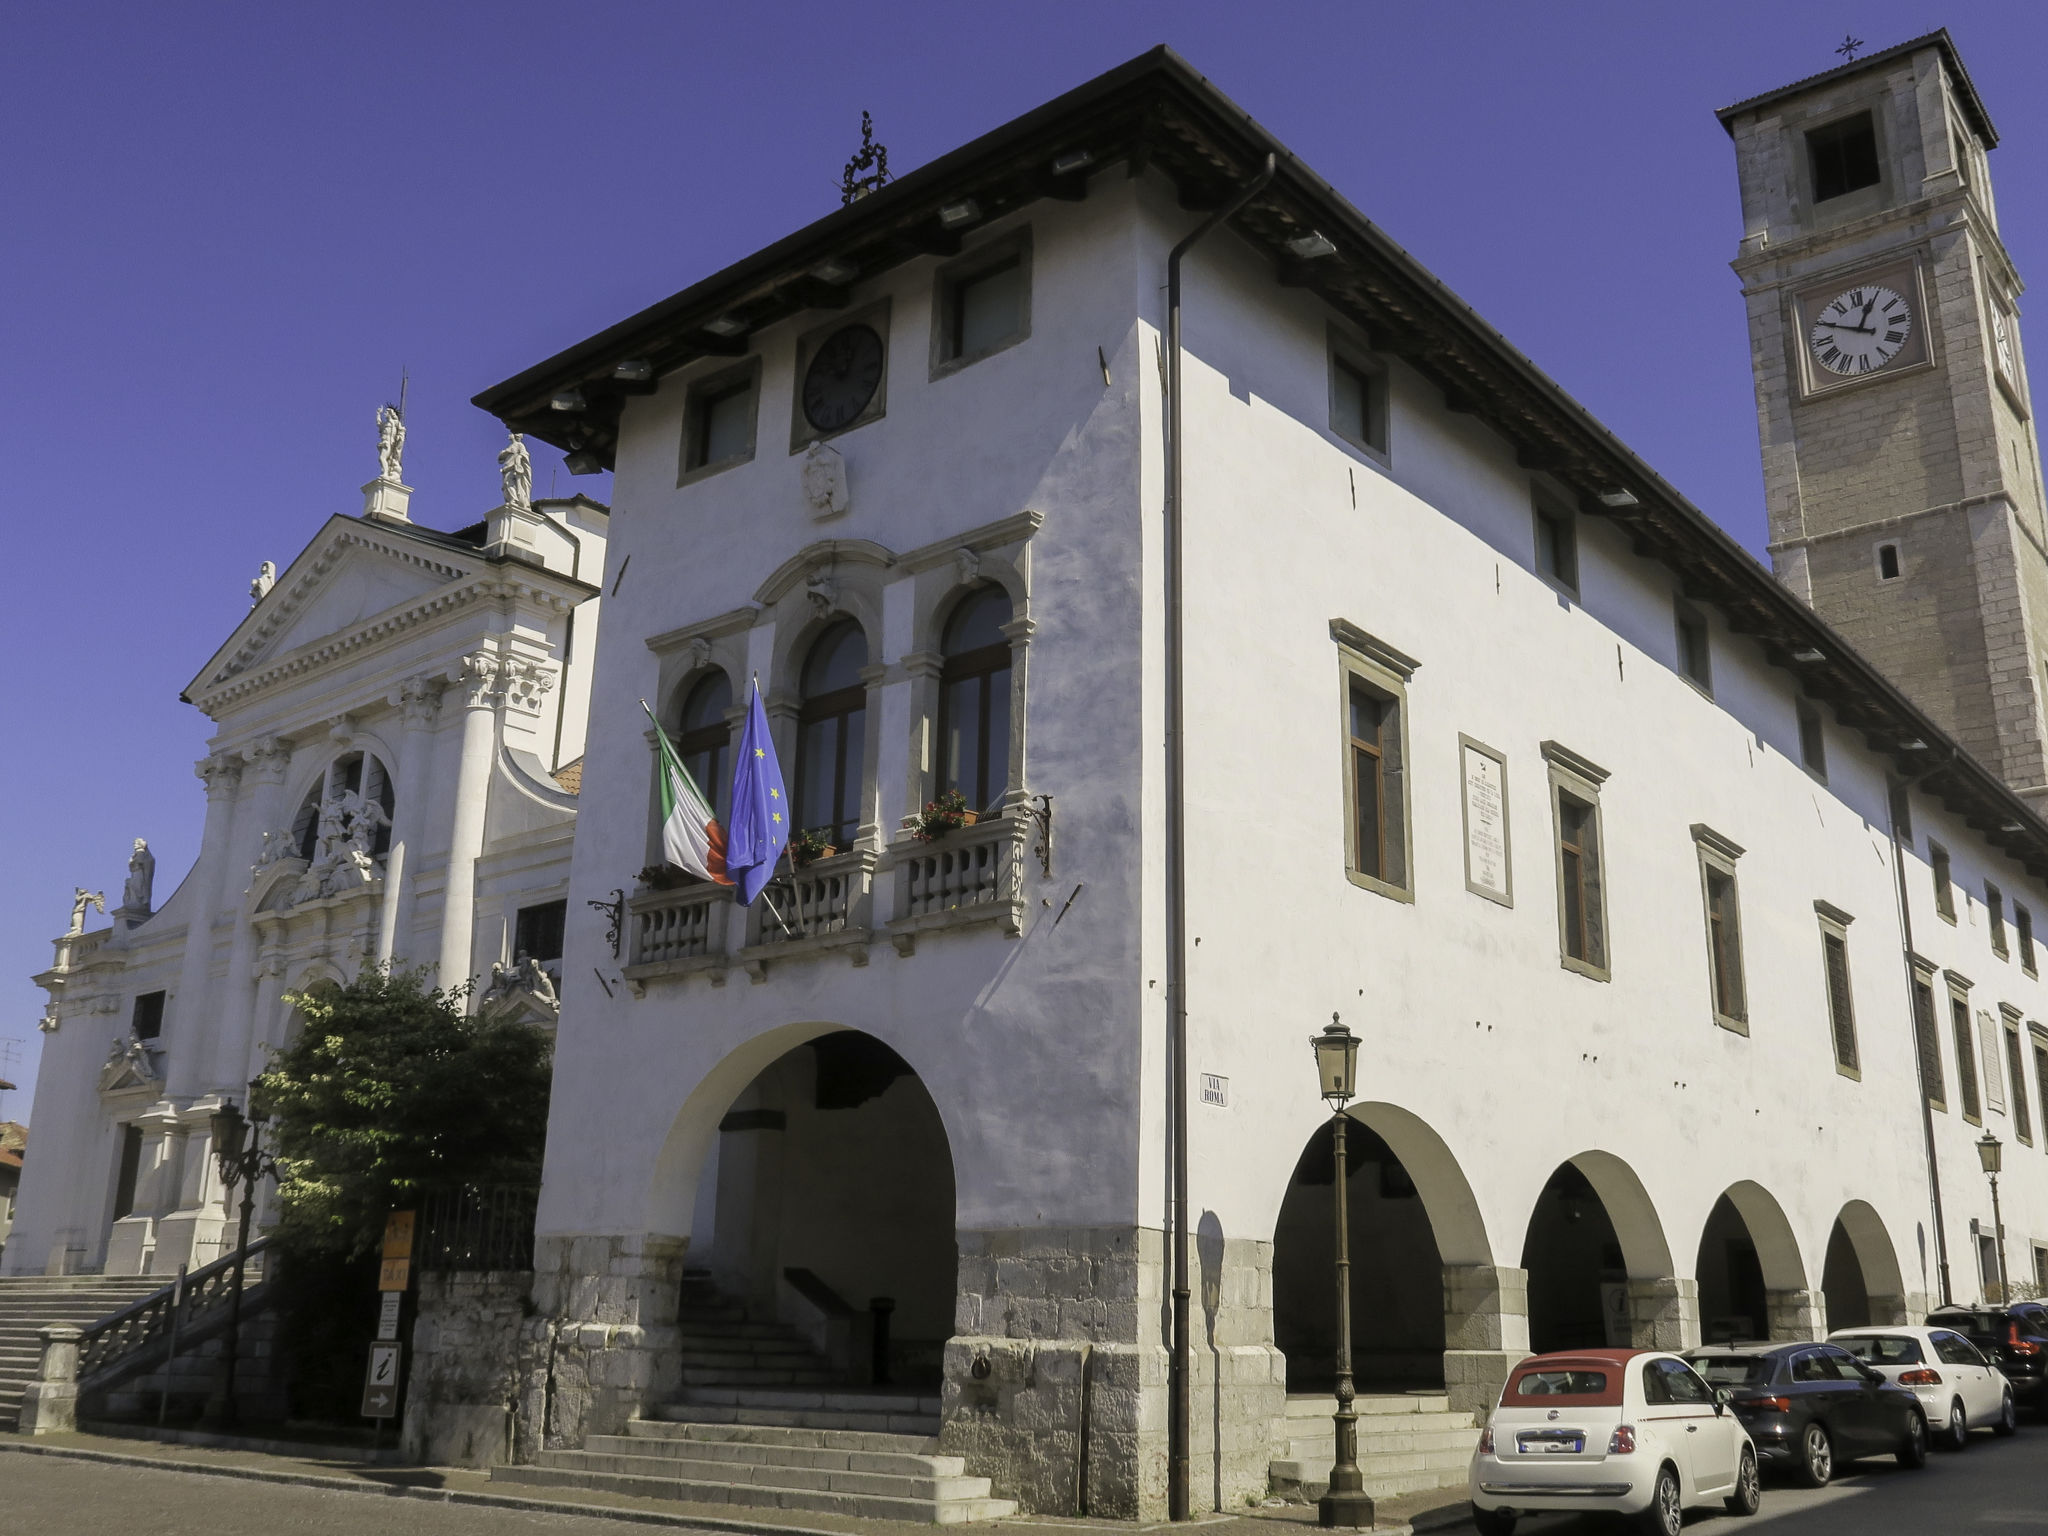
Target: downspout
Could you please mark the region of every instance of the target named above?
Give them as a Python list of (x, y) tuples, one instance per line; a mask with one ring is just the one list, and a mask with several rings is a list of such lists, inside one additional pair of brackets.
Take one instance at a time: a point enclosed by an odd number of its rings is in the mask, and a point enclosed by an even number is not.
[[(1951, 1305), (1952, 1291), (1939, 1174), (1937, 1148), (1924, 1055), (1921, 1049), (1917, 1003), (1918, 978), (1914, 962), (1915, 951), (1898, 818), (1898, 799), (1888, 796), (1888, 825), (1895, 875), (1895, 886), (1903, 948), (1902, 959), (1908, 983), (1909, 1019), (1913, 1033), (1913, 1053), (1919, 1085), (1924, 1152), (1929, 1180), (1941, 1305)], [(1938, 767), (1897, 785), (1897, 796), (1905, 796), (1940, 771)], [(1939, 1047), (1939, 1022), (1930, 1018), (1930, 1026), (1936, 1030), (1936, 1051)]]
[(1183, 648), (1183, 484), (1181, 268), (1186, 253), (1268, 186), (1276, 172), (1276, 157), (1269, 153), (1255, 176), (1171, 250), (1167, 263), (1168, 437), (1165, 486), (1165, 547), (1167, 578), (1167, 627), (1165, 656), (1167, 789), (1167, 994), (1171, 1068), (1170, 1088), (1172, 1293), (1169, 1448), (1169, 1519), (1189, 1519), (1190, 1443), (1190, 1297), (1188, 1235), (1186, 928)]

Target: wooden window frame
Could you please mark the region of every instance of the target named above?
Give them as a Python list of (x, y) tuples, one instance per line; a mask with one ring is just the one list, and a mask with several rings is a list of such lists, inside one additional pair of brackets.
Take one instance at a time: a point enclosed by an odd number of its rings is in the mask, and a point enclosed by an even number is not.
[[(800, 698), (797, 729), (796, 782), (792, 787), (793, 806), (801, 808), (806, 803), (808, 786), (804, 779), (808, 757), (806, 733), (830, 720), (839, 721), (831, 802), (835, 809), (845, 808), (851, 758), (852, 812), (850, 823), (840, 819), (824, 825), (838, 851), (847, 852), (858, 839), (862, 821), (866, 763), (865, 740), (867, 722), (863, 714), (863, 741), (850, 743), (846, 719), (868, 708), (868, 687), (864, 680), (812, 697)], [(857, 618), (837, 619), (819, 630), (803, 651), (796, 679), (801, 693), (803, 674), (827, 634), (846, 623), (867, 638)], [(793, 815), (791, 835), (810, 828)]]
[[(1411, 815), (1408, 681), (1419, 663), (1344, 620), (1332, 620), (1331, 630), (1339, 655), (1339, 717), (1342, 760), (1344, 855), (1346, 877), (1352, 884), (1398, 901), (1413, 902), (1415, 863)], [(1357, 810), (1359, 745), (1350, 732), (1354, 689), (1376, 696), (1391, 706), (1395, 721), (1393, 740), (1398, 758), (1393, 770), (1396, 780), (1391, 806), (1386, 795), (1382, 763), (1380, 823), (1383, 830), (1399, 826), (1401, 866), (1397, 879), (1373, 874), (1361, 867)]]
[[(1031, 337), (1033, 275), (1031, 230), (1027, 225), (995, 239), (940, 267), (934, 276), (929, 377), (934, 382), (1023, 343)], [(1018, 329), (972, 353), (958, 351), (963, 317), (961, 307), (963, 294), (970, 285), (1015, 265), (1022, 279)]]
[[(935, 793), (949, 789), (943, 756), (951, 722), (950, 698), (955, 684), (978, 680), (979, 712), (977, 758), (983, 783), (970, 792), (964, 789), (970, 808), (984, 815), (1000, 809), (999, 802), (1008, 791), (1009, 765), (1007, 758), (998, 771), (1004, 787), (992, 798), (984, 792), (993, 774), (989, 758), (989, 735), (998, 711), (1008, 726), (1014, 682), (1015, 648), (1010, 639), (955, 654), (943, 654), (943, 635), (964, 605), (980, 597), (979, 588), (961, 594), (949, 607), (940, 630), (942, 652), (932, 773)], [(998, 672), (1006, 675), (999, 693), (990, 681)], [(1015, 604), (1005, 589), (1002, 593), (1011, 606), (1012, 622), (1015, 618)], [(984, 587), (1000, 588), (999, 584), (983, 583)]]
[[(1739, 882), (1736, 866), (1745, 849), (1700, 822), (1690, 827), (1698, 858), (1707, 951), (1710, 1002), (1714, 1024), (1747, 1037), (1750, 1027), (1743, 948)], [(1724, 881), (1727, 889), (1727, 917), (1733, 921), (1724, 921), (1716, 914), (1715, 881)]]
[[(1331, 434), (1382, 466), (1390, 464), (1391, 374), (1385, 362), (1367, 346), (1333, 325), (1327, 332), (1328, 420)], [(1359, 378), (1365, 390), (1364, 436), (1355, 435), (1340, 425), (1337, 405), (1340, 368)]]
[(1805, 772), (1824, 785), (1829, 781), (1828, 761), (1824, 714), (1820, 706), (1812, 700), (1801, 697), (1795, 703), (1800, 760)]
[(1930, 839), (1928, 849), (1930, 874), (1933, 881), (1937, 914), (1952, 926), (1957, 920), (1953, 886), (1952, 861), (1947, 848), (1940, 843)]
[(1981, 1127), (1983, 1123), (1982, 1087), (1976, 1064), (1976, 1024), (1970, 1004), (1969, 989), (1973, 983), (1951, 971), (1946, 974), (1952, 1044), (1956, 1059), (1956, 1079), (1959, 1092), (1958, 1110), (1966, 1123)]
[(1932, 1110), (1948, 1113), (1947, 1083), (1942, 1060), (1936, 990), (1937, 968), (1930, 962), (1913, 955), (1910, 959), (1913, 977), (1911, 1003), (1918, 1070), (1921, 1074), (1923, 1095)]
[(1986, 907), (1991, 950), (2001, 960), (2010, 959), (2010, 946), (2008, 940), (2004, 896), (2000, 886), (1987, 879), (1984, 884), (1984, 899)]
[[(1531, 485), (1531, 524), (1534, 547), (1532, 568), (1538, 576), (1554, 589), (1577, 601), (1581, 590), (1581, 568), (1577, 513), (1565, 499), (1542, 485)], [(1545, 547), (1554, 534), (1556, 550), (1550, 562), (1553, 568), (1546, 570)]]
[[(1612, 980), (1612, 949), (1605, 892), (1607, 887), (1601, 793), (1609, 771), (1553, 741), (1546, 740), (1539, 747), (1547, 764), (1553, 843), (1554, 884), (1560, 964), (1566, 970), (1602, 982)], [(1572, 953), (1570, 929), (1572, 886), (1571, 856), (1577, 856), (1579, 906), (1582, 934), (1597, 931), (1597, 955)], [(1565, 816), (1567, 800), (1586, 807), (1589, 836), (1576, 847), (1566, 841)], [(1589, 929), (1584, 918), (1589, 911), (1593, 921)], [(1590, 891), (1587, 879), (1590, 850)]]
[[(712, 753), (711, 783), (699, 782), (699, 787), (710, 801), (714, 816), (722, 819), (729, 815), (731, 752), (734, 742), (733, 706), (729, 702), (723, 724), (716, 726), (706, 725), (684, 730), (684, 717), (697, 692), (714, 680), (714, 672), (707, 670), (680, 692), (671, 740), (679, 758), (687, 765), (691, 758), (707, 752)], [(726, 680), (729, 700), (735, 696), (728, 676)]]
[(2033, 931), (2032, 914), (2028, 907), (2016, 901), (2012, 909), (2013, 920), (2021, 966), (2024, 973), (2031, 977), (2038, 977), (2037, 957)]
[(2005, 1059), (2004, 1065), (2007, 1077), (2008, 1111), (2016, 1140), (2030, 1147), (2035, 1145), (2033, 1122), (2034, 1102), (2027, 1085), (2028, 1041), (2020, 1012), (2009, 1005), (2000, 1005), (2001, 1023), (2004, 1035)]
[[(757, 354), (737, 364), (692, 379), (685, 392), (677, 484), (679, 488), (753, 461), (758, 447), (761, 368), (761, 359)], [(745, 393), (749, 398), (747, 447), (741, 452), (715, 461), (703, 456), (708, 452), (708, 411), (715, 402)]]
[[(1831, 1048), (1838, 1074), (1860, 1082), (1860, 1044), (1857, 1037), (1853, 992), (1853, 981), (1848, 952), (1848, 928), (1854, 920), (1850, 914), (1822, 900), (1814, 902), (1822, 943), (1824, 997), (1830, 1030)], [(1838, 955), (1840, 976), (1838, 992), (1835, 960)]]
[[(1705, 613), (1681, 597), (1674, 599), (1673, 615), (1677, 670), (1680, 677), (1710, 700), (1714, 696), (1712, 628)], [(1699, 636), (1699, 671), (1692, 670), (1688, 633), (1696, 630)]]

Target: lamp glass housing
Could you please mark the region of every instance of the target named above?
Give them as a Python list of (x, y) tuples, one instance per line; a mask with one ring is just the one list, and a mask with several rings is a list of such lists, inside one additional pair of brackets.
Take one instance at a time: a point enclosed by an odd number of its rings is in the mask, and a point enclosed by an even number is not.
[(241, 1112), (233, 1100), (228, 1100), (209, 1117), (212, 1146), (216, 1154), (226, 1153), (232, 1155), (240, 1151), (243, 1137), (244, 1120)]
[(1976, 1144), (1982, 1170), (1988, 1175), (1998, 1175), (2002, 1168), (2002, 1142), (1988, 1131)]
[(1330, 1104), (1340, 1106), (1354, 1096), (1359, 1039), (1339, 1022), (1334, 1022), (1311, 1041), (1316, 1057), (1322, 1096)]

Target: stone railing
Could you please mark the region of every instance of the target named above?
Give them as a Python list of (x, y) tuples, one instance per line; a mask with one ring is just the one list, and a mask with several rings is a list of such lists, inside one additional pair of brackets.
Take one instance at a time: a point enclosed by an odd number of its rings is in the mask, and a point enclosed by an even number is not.
[(727, 951), (727, 923), (734, 906), (731, 888), (702, 882), (684, 888), (638, 892), (629, 901), (630, 944), (628, 976), (643, 967), (695, 969), (686, 962), (714, 962)]
[(940, 928), (993, 923), (1011, 937), (1021, 933), (1023, 911), (1021, 865), (1028, 824), (1023, 817), (997, 817), (951, 831), (932, 843), (902, 842), (890, 851), (896, 882), (893, 920), (887, 925), (892, 940), (901, 954), (913, 953), (918, 934)]
[(828, 940), (851, 935), (864, 940), (869, 921), (876, 856), (872, 850), (859, 849), (812, 862), (801, 869), (771, 881), (765, 892), (767, 901), (754, 909), (752, 944), (771, 945), (803, 940)]

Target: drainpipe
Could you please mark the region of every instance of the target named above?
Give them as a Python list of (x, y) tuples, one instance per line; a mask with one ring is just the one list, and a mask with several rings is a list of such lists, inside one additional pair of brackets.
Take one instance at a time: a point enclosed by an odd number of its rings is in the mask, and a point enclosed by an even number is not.
[[(1924, 1057), (1920, 1047), (1916, 989), (1919, 983), (1913, 961), (1914, 945), (1903, 855), (1898, 826), (1897, 801), (1888, 795), (1888, 826), (1894, 866), (1896, 894), (1903, 948), (1902, 957), (1908, 983), (1909, 1018), (1913, 1032), (1914, 1057), (1919, 1085), (1924, 1151), (1930, 1187), (1940, 1300), (1943, 1307), (1952, 1303), (1952, 1292), (1938, 1164), (1937, 1147)], [(1903, 796), (1920, 787), (1942, 768), (1936, 767), (1898, 785), (1897, 794)], [(1939, 1051), (1939, 1023), (1929, 1020), (1936, 1031), (1936, 1047)]]
[(1167, 814), (1167, 989), (1171, 1067), (1170, 1103), (1172, 1242), (1172, 1333), (1170, 1363), (1169, 1518), (1178, 1522), (1189, 1518), (1190, 1449), (1190, 1298), (1188, 1236), (1186, 928), (1183, 654), (1183, 485), (1181, 268), (1184, 257), (1200, 241), (1238, 212), (1274, 178), (1277, 159), (1269, 153), (1257, 174), (1170, 251), (1167, 264), (1168, 436), (1165, 489), (1165, 548), (1167, 573), (1166, 696)]

